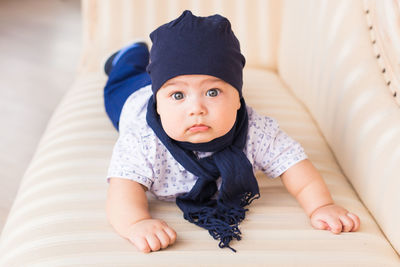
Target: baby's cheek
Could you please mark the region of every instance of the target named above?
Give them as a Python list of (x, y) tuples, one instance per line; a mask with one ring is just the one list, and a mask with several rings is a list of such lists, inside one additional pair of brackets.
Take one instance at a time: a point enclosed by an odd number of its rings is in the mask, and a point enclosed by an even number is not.
[(161, 120), (162, 126), (167, 135), (171, 138), (178, 141), (184, 141), (182, 140), (183, 134), (183, 130), (182, 132), (183, 127), (181, 123), (177, 123), (176, 120), (167, 119), (165, 120)]
[(216, 125), (218, 125), (218, 129), (220, 136), (222, 136), (229, 132), (231, 130), (235, 123), (236, 119), (236, 114), (226, 113), (220, 119)]

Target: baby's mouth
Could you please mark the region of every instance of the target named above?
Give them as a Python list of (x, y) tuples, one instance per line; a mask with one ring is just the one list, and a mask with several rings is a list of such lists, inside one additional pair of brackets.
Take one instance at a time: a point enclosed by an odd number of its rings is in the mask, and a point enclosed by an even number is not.
[(192, 125), (188, 130), (191, 132), (204, 132), (210, 129), (210, 127), (206, 125), (202, 124), (194, 124), (196, 125)]

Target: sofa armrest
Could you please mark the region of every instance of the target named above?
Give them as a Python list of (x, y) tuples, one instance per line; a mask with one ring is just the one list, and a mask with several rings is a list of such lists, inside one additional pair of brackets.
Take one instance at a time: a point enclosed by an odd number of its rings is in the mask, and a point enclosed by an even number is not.
[[(400, 143), (398, 139), (400, 135), (400, 112), (396, 84), (396, 80), (400, 78), (400, 73), (389, 78), (390, 73), (398, 69), (398, 54), (391, 55), (376, 51), (376, 46), (386, 47), (386, 39), (370, 31), (378, 32), (387, 30), (379, 20), (368, 18), (377, 14), (377, 6), (382, 13), (385, 5), (393, 4), (392, 12), (399, 12), (396, 17), (400, 17), (398, 1), (317, 1), (309, 0), (300, 2), (286, 1), (284, 7), (278, 69), (283, 80), (300, 100), (306, 105), (333, 151), (344, 172), (365, 204), (371, 212), (394, 247), (400, 252), (400, 215), (399, 211), (400, 197), (398, 190), (400, 186)], [(391, 68), (389, 62), (384, 62), (391, 57), (397, 59), (397, 65)]]

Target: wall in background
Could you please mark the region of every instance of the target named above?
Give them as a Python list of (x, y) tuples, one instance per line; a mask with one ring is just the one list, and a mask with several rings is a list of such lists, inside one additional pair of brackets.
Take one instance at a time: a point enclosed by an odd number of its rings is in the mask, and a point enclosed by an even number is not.
[(17, 191), (19, 183), (34, 153), (36, 147), (51, 115), (64, 93), (72, 84), (79, 59), (81, 44), (81, 31), (80, 0), (0, 0), (0, 121), (1, 125), (0, 136), (0, 230), (2, 228)]

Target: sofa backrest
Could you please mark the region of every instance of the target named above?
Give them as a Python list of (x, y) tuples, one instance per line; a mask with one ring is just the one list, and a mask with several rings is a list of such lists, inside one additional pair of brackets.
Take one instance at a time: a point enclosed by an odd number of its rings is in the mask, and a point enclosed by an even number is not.
[[(399, 54), (389, 54), (395, 51), (400, 52), (400, 43), (390, 44), (395, 36), (385, 35), (380, 39), (380, 32), (386, 33), (394, 29), (384, 24), (384, 20), (371, 17), (377, 15), (377, 11), (387, 18), (390, 12), (398, 12), (396, 18), (400, 17), (398, 1), (335, 1), (303, 0), (305, 1), (286, 1), (283, 8), (278, 64), (278, 71), (282, 79), (309, 110), (334, 153), (343, 170), (364, 203), (373, 215), (396, 250), (400, 252), (400, 193), (400, 125), (399, 88), (395, 81), (400, 78), (400, 72), (396, 73), (400, 58)], [(393, 65), (390, 61), (394, 56), (397, 65)], [(397, 37), (400, 37), (400, 28), (398, 28)], [(389, 46), (388, 50), (380, 49)], [(385, 15), (385, 5), (388, 9)]]
[(83, 0), (84, 32), (83, 56), (80, 71), (85, 72), (98, 71), (106, 57), (119, 48), (138, 38), (144, 39), (150, 44), (149, 34), (157, 27), (178, 17), (184, 10), (189, 9), (197, 16), (206, 16), (218, 13), (225, 16), (231, 21), (233, 30), (241, 43), (241, 49), (247, 60), (247, 66), (260, 67), (276, 70), (277, 50), (279, 35), (281, 1), (273, 0), (257, 0), (252, 1), (238, 0), (146, 0)]

